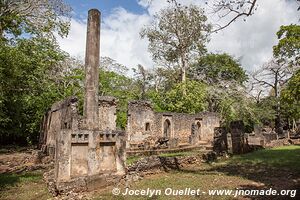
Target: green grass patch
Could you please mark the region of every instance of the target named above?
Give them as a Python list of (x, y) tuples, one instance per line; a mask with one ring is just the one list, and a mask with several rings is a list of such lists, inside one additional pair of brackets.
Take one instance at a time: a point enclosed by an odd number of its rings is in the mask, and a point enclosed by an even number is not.
[(143, 157), (140, 156), (131, 156), (127, 158), (126, 163), (128, 165), (130, 165), (134, 163), (140, 159), (141, 158)]
[(37, 181), (42, 179), (42, 174), (40, 173), (26, 173), (24, 174), (0, 174), (0, 190), (5, 189), (5, 188), (10, 186), (14, 186), (20, 183), (24, 183)]
[(36, 172), (25, 173), (19, 174), (0, 174), (0, 199), (14, 199), (18, 200), (18, 199), (22, 200), (41, 199), (48, 199), (51, 197), (49, 193), (48, 192), (46, 185), (43, 181), (42, 178), (42, 172), (38, 171)]
[(265, 149), (242, 155), (236, 156), (229, 160), (229, 164), (240, 164), (242, 165), (246, 164), (255, 165), (266, 165), (270, 167), (279, 168), (283, 168), (300, 171), (300, 146), (296, 145), (291, 145), (293, 146), (285, 146), (269, 149)]
[(163, 153), (158, 155), (158, 156), (163, 157), (177, 157), (184, 156), (188, 156), (196, 154), (196, 152), (190, 151), (186, 151), (188, 152), (184, 152), (170, 153)]

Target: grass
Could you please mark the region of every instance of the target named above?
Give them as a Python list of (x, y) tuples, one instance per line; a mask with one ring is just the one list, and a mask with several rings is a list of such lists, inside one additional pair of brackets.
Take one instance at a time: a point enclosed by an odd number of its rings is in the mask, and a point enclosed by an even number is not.
[(260, 150), (250, 153), (233, 157), (228, 163), (229, 164), (251, 165), (265, 165), (269, 167), (276, 168), (284, 168), (300, 172), (300, 146), (298, 145), (293, 145), (291, 146), (284, 146), (270, 149), (266, 149)]
[(158, 155), (161, 157), (173, 157), (186, 156), (195, 155), (195, 154), (200, 152), (190, 151), (186, 151), (188, 152), (184, 152), (170, 153), (163, 153)]
[[(233, 189), (242, 187), (247, 188), (259, 188), (259, 185), (265, 185), (267, 188), (272, 187), (287, 189), (293, 189), (292, 185), (286, 185), (290, 178), (286, 177), (286, 171), (294, 173), (294, 178), (300, 178), (300, 146), (286, 146), (277, 148), (261, 150), (247, 154), (235, 156), (229, 159), (210, 164), (204, 163), (198, 166), (193, 166), (177, 171), (172, 171), (149, 176), (131, 185), (129, 189), (161, 189), (162, 191), (167, 188), (180, 189), (190, 188), (195, 189), (200, 189), (204, 191), (211, 189)], [(0, 199), (6, 200), (21, 199), (29, 200), (34, 199), (47, 199), (51, 198), (42, 179), (42, 172), (38, 171), (37, 172), (18, 174), (0, 174)], [(112, 187), (93, 194), (94, 199), (102, 199), (106, 200), (113, 199), (156, 199), (160, 200), (171, 199), (232, 199), (232, 197), (226, 196), (201, 196), (203, 197), (187, 196), (174, 197), (166, 196), (143, 197), (139, 196), (135, 197), (121, 196), (112, 196), (111, 191)], [(166, 157), (181, 156), (194, 154), (197, 152), (183, 152), (179, 153), (175, 153), (161, 154), (160, 156)], [(134, 162), (141, 157), (130, 157), (127, 162)], [(125, 188), (121, 188), (121, 192), (125, 192)]]
[(134, 163), (140, 159), (141, 158), (143, 157), (140, 156), (131, 156), (127, 158), (126, 163), (128, 165), (130, 165)]
[(35, 172), (19, 174), (0, 174), (0, 199), (11, 200), (32, 200), (47, 199), (51, 197), (47, 190), (46, 185), (43, 181), (42, 178), (42, 172), (38, 171)]
[[(211, 189), (234, 189), (239, 188), (258, 189), (276, 187), (280, 189), (295, 189), (295, 185), (290, 182), (291, 186), (286, 184), (290, 179), (286, 177), (286, 171), (296, 173), (295, 177), (297, 177), (297, 172), (300, 172), (299, 168), (300, 166), (300, 146), (293, 145), (295, 146), (287, 146), (270, 149), (266, 149), (242, 155), (238, 155), (226, 160), (222, 160), (218, 162), (209, 164), (203, 164), (199, 167), (187, 169), (154, 175), (146, 178), (133, 184), (129, 189), (161, 189), (162, 191), (167, 188), (180, 189), (188, 188), (197, 189), (204, 191)], [(95, 195), (95, 199), (121, 199), (156, 199), (160, 200), (175, 199), (234, 199), (230, 196), (204, 196), (200, 197), (188, 196), (173, 197), (161, 195), (161, 196), (148, 197), (138, 196), (113, 196), (111, 193), (111, 189), (107, 189), (106, 192), (102, 192), (101, 194)], [(189, 152), (183, 152), (181, 153), (163, 154), (159, 156), (169, 157), (176, 156), (188, 155)], [(121, 187), (121, 192), (125, 192), (125, 189)]]
[[(206, 191), (210, 189), (234, 189), (242, 185), (246, 185), (252, 182), (241, 177), (231, 177), (224, 174), (216, 171), (212, 172), (200, 171), (196, 172), (190, 171), (169, 171), (171, 172), (159, 174), (148, 177), (140, 181), (134, 183), (130, 188), (134, 190), (141, 189), (147, 190), (147, 188), (154, 189), (162, 190), (162, 194), (166, 188), (179, 189), (191, 188), (192, 189), (199, 189), (202, 191)], [(98, 195), (94, 200), (103, 199), (138, 199), (157, 199), (161, 200), (174, 199), (199, 199), (199, 196), (172, 196), (172, 197), (164, 195), (150, 197), (136, 196), (129, 196), (131, 197), (121, 195), (117, 196), (113, 196), (110, 191), (112, 190), (108, 190), (100, 195)], [(214, 197), (210, 196), (206, 196), (201, 199), (233, 199), (225, 196)], [(125, 188), (121, 188), (121, 192), (125, 192)]]

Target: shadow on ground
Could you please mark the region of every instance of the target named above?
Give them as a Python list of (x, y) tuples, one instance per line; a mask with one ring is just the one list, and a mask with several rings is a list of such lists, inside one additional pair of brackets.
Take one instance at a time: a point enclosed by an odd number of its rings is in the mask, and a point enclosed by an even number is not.
[(261, 150), (247, 154), (236, 156), (222, 164), (211, 165), (210, 169), (196, 170), (192, 170), (180, 169), (180, 171), (187, 173), (207, 174), (222, 173), (229, 176), (237, 176), (254, 181), (254, 185), (240, 185), (239, 189), (248, 190), (267, 190), (271, 188), (278, 191), (285, 190), (294, 190), (285, 195), (265, 196), (267, 195), (261, 196), (258, 195), (254, 196), (244, 196), (250, 199), (277, 199), (275, 200), (283, 199), (300, 199), (300, 146), (293, 145), (295, 146), (282, 147), (274, 149)]
[(41, 179), (41, 174), (33, 173), (24, 173), (22, 174), (0, 174), (0, 191), (3, 190), (4, 190), (8, 187), (16, 186), (19, 183), (26, 181), (32, 181)]

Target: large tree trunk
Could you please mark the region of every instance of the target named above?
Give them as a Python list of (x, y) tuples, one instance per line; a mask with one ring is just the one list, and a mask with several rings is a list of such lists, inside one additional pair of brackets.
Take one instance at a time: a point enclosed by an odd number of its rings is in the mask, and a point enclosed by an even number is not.
[(277, 134), (282, 135), (283, 133), (283, 129), (281, 121), (280, 108), (280, 102), (279, 85), (278, 77), (278, 73), (279, 72), (275, 73), (275, 79), (274, 86), (275, 86), (274, 88), (276, 104), (276, 109), (275, 126), (275, 130)]
[(184, 83), (186, 82), (186, 73), (188, 65), (186, 57), (186, 55), (187, 54), (183, 53), (181, 55), (181, 66), (182, 64), (181, 69), (181, 82)]

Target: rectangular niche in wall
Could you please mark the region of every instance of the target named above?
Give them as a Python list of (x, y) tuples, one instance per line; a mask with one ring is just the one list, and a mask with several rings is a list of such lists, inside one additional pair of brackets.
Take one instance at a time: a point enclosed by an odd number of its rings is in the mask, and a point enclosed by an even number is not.
[(88, 143), (73, 143), (71, 147), (71, 176), (74, 177), (78, 177), (82, 176), (87, 175), (88, 171), (88, 159), (87, 161), (88, 155)]
[(116, 143), (114, 142), (100, 142), (100, 158), (99, 156), (100, 162), (99, 161), (100, 168), (100, 172), (108, 172), (106, 171), (115, 172), (116, 170)]

